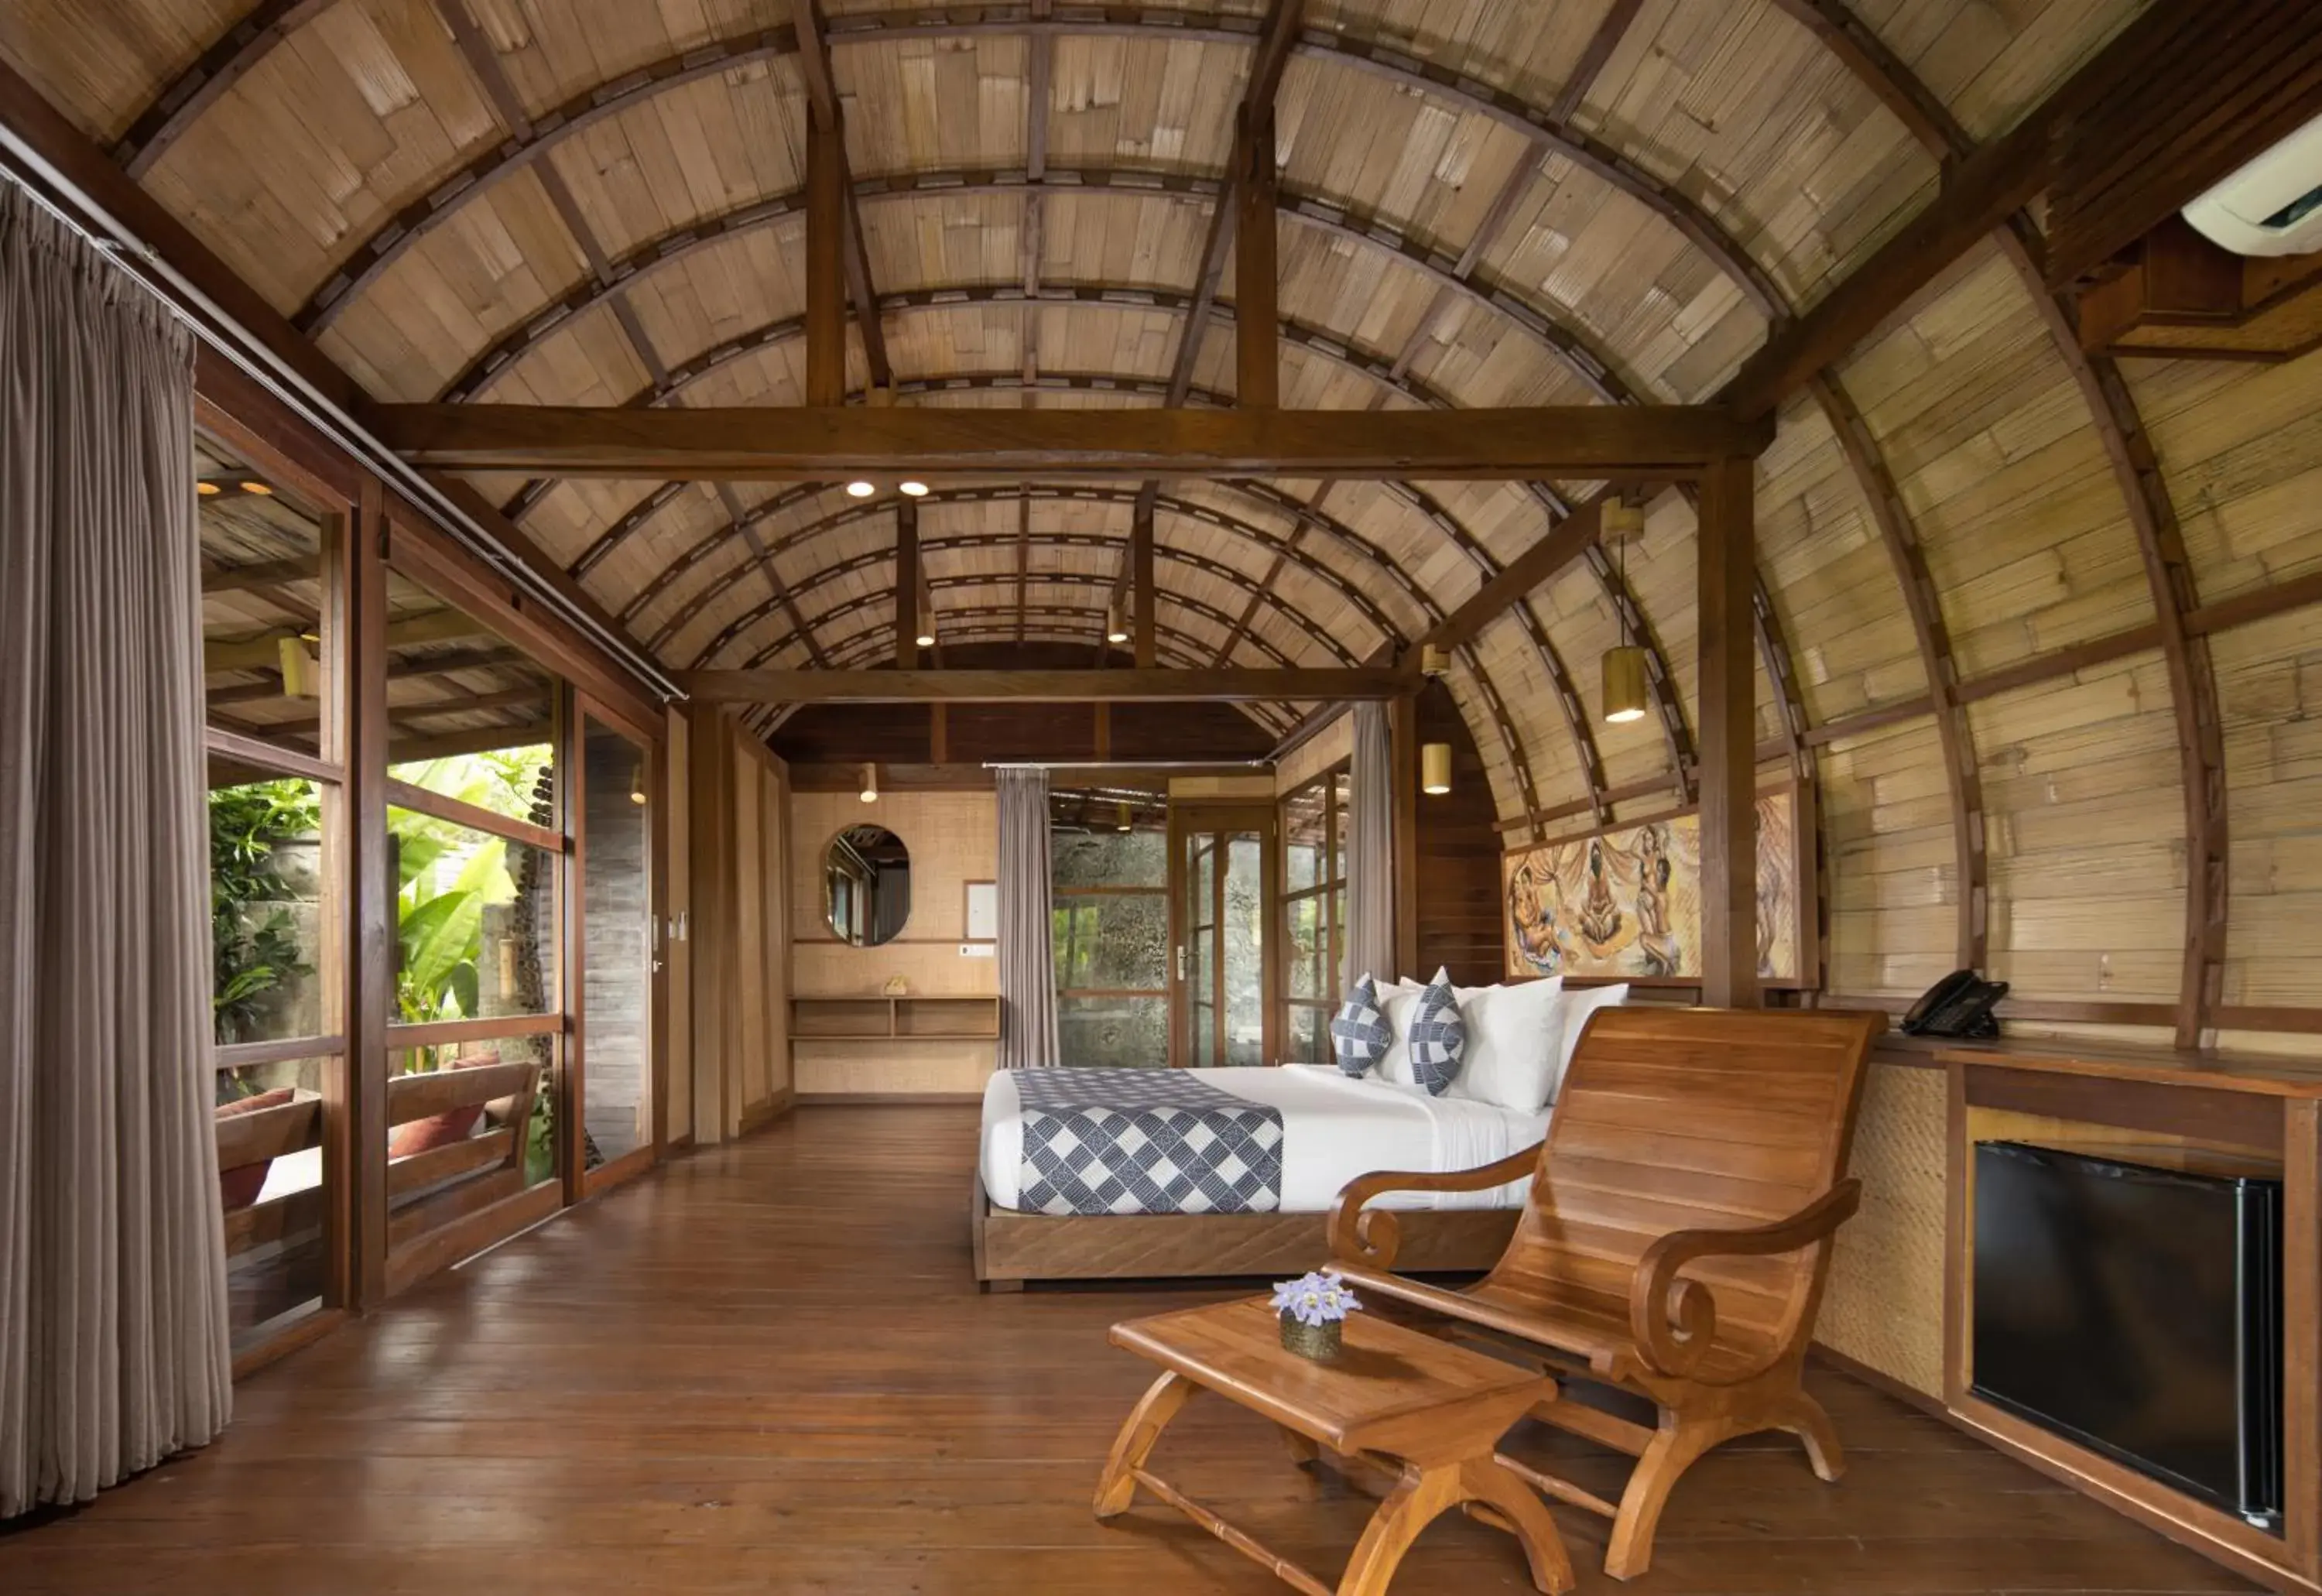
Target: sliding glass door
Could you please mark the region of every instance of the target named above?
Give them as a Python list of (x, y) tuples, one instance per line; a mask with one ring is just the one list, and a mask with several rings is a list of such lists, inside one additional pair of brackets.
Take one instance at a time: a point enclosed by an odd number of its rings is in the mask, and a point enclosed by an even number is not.
[(1276, 817), (1273, 805), (1175, 806), (1171, 816), (1173, 1062), (1181, 1067), (1256, 1065), (1275, 1062), (1275, 959), (1265, 930), (1277, 917), (1276, 883), (1271, 868)]

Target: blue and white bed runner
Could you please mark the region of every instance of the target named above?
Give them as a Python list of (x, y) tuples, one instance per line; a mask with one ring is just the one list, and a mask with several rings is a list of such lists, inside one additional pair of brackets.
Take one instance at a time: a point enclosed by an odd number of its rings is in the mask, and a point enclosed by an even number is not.
[(1060, 1215), (1272, 1212), (1280, 1208), (1284, 1123), (1280, 1110), (1239, 1098), (1176, 1069), (1043, 1068), (1015, 1072), (1023, 1129), (1019, 1210)]

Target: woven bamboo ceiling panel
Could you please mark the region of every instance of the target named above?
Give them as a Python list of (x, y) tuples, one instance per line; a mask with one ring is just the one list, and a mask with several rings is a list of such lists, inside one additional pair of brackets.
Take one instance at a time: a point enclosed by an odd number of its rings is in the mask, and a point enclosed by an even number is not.
[[(2139, 11), (2134, 0), (1310, 0), (1276, 101), (1284, 405), (1344, 408), (1692, 401), (1712, 393), (1778, 322), (1812, 305), (1936, 190), (1940, 154), (1998, 134)], [(0, 20), (0, 51), (379, 398), (702, 406), (802, 402), (805, 80), (790, 5), (762, 0), (25, 0)], [(829, 56), (897, 404), (997, 407), (1157, 406), (1188, 339), (1193, 405), (1234, 403), (1232, 275), (1213, 314), (1196, 314), (1202, 252), (1265, 5), (1257, 0), (1111, 8), (1047, 0), (937, 10), (828, 0)], [(1929, 694), (1927, 659), (1895, 562), (1897, 524), (1924, 563), (1956, 670), (1973, 674), (2151, 619), (2153, 597), (2090, 396), (2024, 276), (1997, 243), (1978, 251), (1785, 415), (1759, 480), (1764, 620), (1761, 734), (1770, 743)], [(1188, 663), (1345, 663), (1449, 612), (1593, 484), (1308, 483), (1163, 483), (1156, 514), (1164, 656)], [(895, 505), (804, 487), (474, 479), (670, 666), (845, 663), (891, 647)], [(1624, 560), (1577, 562), (1486, 631), (1452, 674), (1505, 817), (1665, 803), (1690, 754), (1693, 508), (1666, 494)], [(929, 590), (948, 636), (1094, 641), (1128, 543), (1134, 493), (1011, 481), (942, 491), (920, 513)], [(2162, 449), (2208, 462), (2244, 440), (2200, 433), (2230, 373), (2186, 378), (2132, 371)], [(1657, 657), (1666, 708), (1632, 726), (1595, 723), (1595, 661), (1625, 616)], [(2184, 536), (2204, 582), (2259, 582), (2315, 552), (2267, 557), (2189, 520)], [(873, 383), (859, 331), (850, 328), (850, 394)], [(1842, 772), (1858, 751), (1839, 739), (1820, 756)]]

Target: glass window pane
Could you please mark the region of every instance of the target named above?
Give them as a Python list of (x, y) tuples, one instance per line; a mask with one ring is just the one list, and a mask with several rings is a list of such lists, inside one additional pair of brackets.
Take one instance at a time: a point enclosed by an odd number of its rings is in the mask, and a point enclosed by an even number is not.
[(1231, 836), (1225, 853), (1225, 912), (1222, 931), (1225, 959), (1224, 993), (1227, 1008), (1226, 1063), (1232, 1065), (1264, 1064), (1263, 906), (1263, 853), (1258, 834), (1242, 834)]
[(1058, 888), (1097, 886), (1145, 886), (1162, 889), (1166, 883), (1166, 834), (1162, 830), (1138, 829), (1125, 833), (1109, 829), (1074, 830), (1059, 827), (1052, 832), (1053, 884)]
[(1166, 990), (1168, 929), (1166, 896), (1155, 893), (1057, 898), (1052, 911), (1056, 980), (1059, 990), (1088, 989), (1159, 992)]
[(1294, 1004), (1288, 1008), (1289, 1026), (1284, 1057), (1287, 1062), (1329, 1062), (1328, 1027), (1330, 1009)]
[(1327, 845), (1326, 791), (1321, 784), (1303, 788), (1284, 800), (1282, 807), (1282, 834), (1284, 851), (1285, 890), (1294, 892), (1317, 885)]
[(582, 1011), (584, 1045), (584, 1165), (615, 1159), (653, 1140), (650, 1016), (654, 940), (650, 886), (647, 764), (644, 748), (590, 718), (584, 723), (585, 850), (582, 876), (585, 978)]
[(1331, 866), (1329, 879), (1343, 881), (1347, 874), (1350, 787), (1350, 773), (1340, 770), (1330, 778), (1333, 794), (1333, 834), (1330, 844)]
[(1323, 995), (1335, 1000), (1342, 997), (1354, 978), (1345, 968), (1348, 942), (1346, 931), (1347, 920), (1347, 890), (1342, 885), (1332, 892), (1334, 935), (1329, 958), (1324, 968), (1329, 978)]
[(323, 969), (325, 867), (321, 827), (323, 789), (304, 779), (279, 779), (215, 787), (208, 792), (213, 942), (213, 1023), (217, 1042), (232, 1044), (323, 1035), (328, 1031)]
[(551, 1013), (559, 1008), (556, 856), (539, 849), (399, 808), (389, 809), (389, 853), (398, 886), (397, 1019), (412, 1023)]
[[(389, 1056), (389, 1181), (390, 1209), (409, 1207), (475, 1181), (497, 1179), (515, 1190), (553, 1178), (555, 1171), (554, 1035), (503, 1038), (393, 1052)], [(493, 1137), (517, 1121), (522, 1119), (521, 1158), (512, 1145), (499, 1159), (444, 1172), (442, 1160), (424, 1164), (414, 1162), (447, 1145)], [(456, 1085), (424, 1084), (413, 1078), (448, 1076), (498, 1065), (532, 1066), (530, 1078), (518, 1070), (473, 1090)], [(529, 1108), (522, 1104), (529, 1086)]]
[(219, 1182), (228, 1276), (230, 1324), (237, 1350), (264, 1341), (277, 1318), (320, 1304), (325, 1283), (325, 1156), (322, 1143), (322, 1104), (325, 1072), (337, 1064), (334, 1058), (312, 1058), (219, 1070), (215, 1119), (220, 1164)]
[(389, 754), (389, 777), (518, 819), (558, 829), (553, 777), (553, 678), (468, 615), (401, 574), (390, 573), (389, 584), (389, 712), (392, 733)]
[(1321, 999), (1331, 995), (1327, 983), (1329, 949), (1324, 901), (1321, 895), (1291, 901), (1286, 907), (1285, 977), (1288, 988), (1287, 996), (1293, 999)]
[(239, 456), (208, 438), (197, 436), (196, 444), (207, 722), (218, 727), (312, 755), (321, 748), (321, 716), (337, 697), (326, 676), (323, 520), (293, 503)]
[(1158, 1068), (1168, 1065), (1167, 1003), (1166, 997), (1083, 997), (1065, 994), (1058, 999), (1058, 1015), (1061, 1058), (1066, 1065)]

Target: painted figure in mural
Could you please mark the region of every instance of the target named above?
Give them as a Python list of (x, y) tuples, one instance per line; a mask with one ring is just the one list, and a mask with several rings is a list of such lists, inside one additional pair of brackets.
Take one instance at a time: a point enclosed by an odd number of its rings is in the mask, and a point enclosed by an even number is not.
[(1676, 976), (1681, 972), (1682, 957), (1679, 944), (1668, 922), (1668, 895), (1672, 871), (1665, 829), (1657, 824), (1641, 827), (1638, 846), (1639, 883), (1635, 901), (1639, 928), (1637, 940), (1644, 975), (1650, 977)]
[(1510, 877), (1506, 892), (1511, 929), (1511, 951), (1521, 971), (1546, 974), (1557, 972), (1561, 962), (1550, 900), (1529, 861), (1517, 866)]
[(1589, 887), (1582, 906), (1579, 923), (1580, 935), (1599, 956), (1606, 953), (1620, 936), (1623, 917), (1612, 891), (1601, 840), (1590, 842), (1588, 852)]

